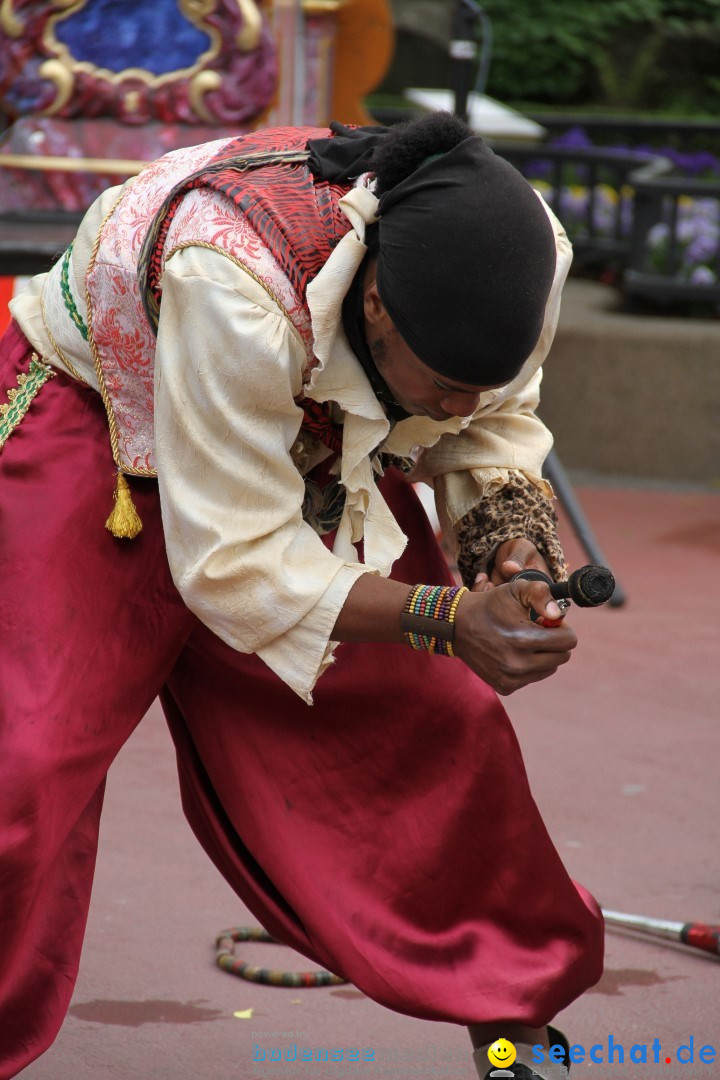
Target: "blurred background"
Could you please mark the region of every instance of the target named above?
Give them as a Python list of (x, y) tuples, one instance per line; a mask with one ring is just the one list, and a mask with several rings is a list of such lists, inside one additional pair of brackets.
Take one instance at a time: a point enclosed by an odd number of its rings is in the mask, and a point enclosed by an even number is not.
[(82, 212), (105, 186), (121, 181), (167, 150), (268, 125), (342, 122), (391, 124), (437, 107), (458, 112), (541, 191), (563, 223), (574, 245), (575, 259), (563, 322), (546, 376), (542, 413), (556, 434), (559, 459), (574, 471), (713, 485), (718, 482), (720, 374), (715, 359), (720, 290), (720, 8), (715, 0), (514, 0), (488, 0), (266, 0), (124, 0), (4, 0), (0, 6), (0, 300), (20, 288), (22, 275), (45, 269), (65, 247)]
[[(575, 257), (555, 342), (545, 366), (541, 412), (557, 440), (546, 468), (560, 498), (561, 534), (572, 564), (607, 561), (622, 585), (616, 608), (572, 613), (582, 641), (566, 670), (508, 700), (536, 798), (569, 871), (610, 907), (674, 920), (720, 922), (717, 801), (720, 500), (720, 3), (711, 0), (304, 0), (0, 0), (0, 324), (25, 275), (47, 269), (71, 240), (81, 214), (97, 194), (168, 150), (275, 124), (396, 123), (432, 108), (457, 111), (543, 193), (573, 240)], [(352, 989), (292, 992), (242, 983), (213, 967), (212, 937), (224, 926), (252, 920), (195, 845), (182, 821), (171, 746), (156, 705), (110, 773), (104, 830), (85, 957), (70, 1016), (55, 1047), (26, 1074), (41, 1080), (136, 1076), (229, 1078), (249, 1075), (250, 1026), (303, 1030), (312, 1043), (402, 1048), (465, 1046), (463, 1032), (389, 1014)], [(720, 1047), (717, 1017), (717, 959), (609, 932), (606, 973), (600, 983), (559, 1018), (572, 1040), (588, 1046), (612, 1034), (626, 1046), (658, 1037), (670, 1051), (691, 1038)], [(664, 1065), (625, 1064), (623, 1080), (675, 1075)], [(268, 963), (302, 970), (307, 962), (278, 948)], [(618, 1068), (595, 1066), (592, 1075), (614, 1077)], [(247, 958), (263, 964), (263, 946), (254, 946)]]

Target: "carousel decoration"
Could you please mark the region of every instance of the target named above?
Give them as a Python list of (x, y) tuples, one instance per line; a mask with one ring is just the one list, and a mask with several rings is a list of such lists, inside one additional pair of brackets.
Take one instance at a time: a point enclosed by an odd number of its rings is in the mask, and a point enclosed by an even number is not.
[(137, 173), (145, 163), (171, 150), (272, 125), (323, 125), (333, 118), (347, 122), (372, 123), (361, 100), (381, 79), (392, 56), (393, 32), (388, 0), (152, 0), (123, 0), (0, 0), (0, 111), (11, 123), (0, 143), (0, 212), (44, 211), (81, 212), (107, 187)]
[(254, 121), (272, 100), (276, 83), (275, 50), (268, 23), (253, 0), (156, 0), (150, 6), (143, 0), (127, 0), (121, 5), (111, 0), (3, 0), (0, 9), (0, 53), (4, 58), (0, 97), (10, 117), (33, 116), (72, 118), (112, 117), (125, 124), (142, 125), (154, 121), (170, 124), (242, 124)]

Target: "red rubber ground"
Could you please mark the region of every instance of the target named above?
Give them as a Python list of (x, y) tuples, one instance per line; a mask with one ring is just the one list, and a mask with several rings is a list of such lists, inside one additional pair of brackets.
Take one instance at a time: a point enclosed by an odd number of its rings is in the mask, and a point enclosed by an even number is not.
[[(572, 661), (555, 678), (508, 698), (508, 709), (519, 734), (536, 797), (568, 869), (608, 907), (678, 920), (720, 921), (718, 787), (720, 696), (720, 500), (716, 495), (586, 487), (578, 491), (600, 541), (629, 596), (625, 609), (573, 612), (581, 643)], [(312, 1077), (474, 1076), (467, 1034), (451, 1025), (431, 1025), (390, 1014), (349, 987), (300, 991), (258, 987), (233, 978), (213, 966), (213, 936), (219, 929), (248, 920), (245, 912), (196, 844), (181, 816), (171, 743), (155, 706), (111, 770), (93, 903), (81, 974), (68, 1020), (53, 1049), (22, 1075), (29, 1080), (234, 1080), (253, 1076), (251, 1043), (270, 1049), (281, 1041), (251, 1033), (291, 1030), (298, 1045), (374, 1048), (377, 1055), (461, 1055), (462, 1062), (427, 1071), (409, 1066), (346, 1073), (338, 1066), (315, 1064)], [(607, 1056), (608, 1036), (625, 1048), (625, 1063), (577, 1065), (575, 1078), (633, 1080), (720, 1075), (720, 962), (700, 953), (609, 931), (606, 972), (600, 984), (557, 1019), (572, 1041)], [(277, 946), (243, 946), (248, 958), (269, 966), (306, 968), (306, 961)], [(658, 1039), (661, 1046), (660, 1064), (629, 1064), (630, 1047)], [(678, 1065), (675, 1052), (694, 1038), (695, 1065)], [(699, 1064), (698, 1050), (709, 1043), (719, 1050), (715, 1066)], [(585, 562), (565, 526), (564, 534), (574, 567)], [(287, 1064), (276, 1066), (276, 1075), (292, 1078), (303, 1074)]]

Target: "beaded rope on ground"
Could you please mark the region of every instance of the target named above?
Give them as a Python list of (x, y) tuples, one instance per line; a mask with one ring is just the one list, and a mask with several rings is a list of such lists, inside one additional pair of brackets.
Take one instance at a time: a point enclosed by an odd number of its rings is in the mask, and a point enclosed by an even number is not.
[(296, 988), (301, 987), (308, 988), (344, 984), (348, 981), (325, 970), (300, 972), (285, 971), (254, 966), (235, 957), (235, 942), (265, 942), (279, 944), (268, 932), (259, 927), (234, 927), (220, 932), (216, 938), (216, 962), (221, 969), (251, 982), (267, 985)]

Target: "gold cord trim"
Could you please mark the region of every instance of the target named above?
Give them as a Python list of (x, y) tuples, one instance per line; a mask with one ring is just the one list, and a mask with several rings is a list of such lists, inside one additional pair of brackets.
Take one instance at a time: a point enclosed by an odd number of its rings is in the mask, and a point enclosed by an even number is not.
[(19, 424), (27, 412), (32, 401), (42, 387), (55, 373), (49, 365), (40, 360), (36, 353), (33, 353), (30, 360), (28, 372), (20, 373), (17, 378), (17, 386), (7, 390), (7, 402), (0, 405), (0, 448), (1, 450), (8, 438)]
[(87, 311), (87, 321), (88, 339), (98, 380), (100, 392), (108, 419), (109, 433), (113, 459), (119, 470), (124, 474), (151, 477), (156, 476), (153, 470), (135, 468), (120, 461), (118, 429), (112, 402), (107, 389), (102, 365), (93, 330), (92, 302), (87, 282), (90, 274), (94, 268), (105, 226), (127, 193), (127, 188), (116, 201), (104, 218), (97, 233), (86, 272), (86, 282), (85, 295)]
[(81, 384), (85, 386), (90, 385), (80, 374), (68, 359), (55, 340), (47, 322), (45, 311), (44, 295), (41, 293), (40, 302), (41, 314), (45, 330), (56, 354), (73, 378)]
[(308, 352), (306, 346), (291, 319), (286, 307), (281, 300), (266, 283), (243, 262), (222, 248), (211, 243), (200, 240), (184, 242), (172, 248), (165, 258), (165, 264), (176, 252), (189, 248), (198, 247), (217, 252), (227, 258), (235, 265), (246, 273), (259, 285), (260, 285), (269, 297), (278, 307), (287, 319), (295, 335), (302, 346), (304, 351)]
[(105, 524), (107, 529), (116, 537), (132, 539), (142, 530), (142, 523), (133, 504), (128, 484), (123, 473), (142, 476), (154, 476), (153, 471), (134, 468), (128, 465), (122, 465), (120, 460), (117, 422), (112, 403), (106, 385), (99, 352), (93, 331), (93, 321), (92, 302), (88, 285), (88, 278), (95, 264), (106, 223), (115, 211), (126, 194), (125, 190), (113, 205), (101, 223), (94, 242), (85, 276), (85, 297), (86, 301), (88, 341), (96, 370), (100, 392), (107, 415), (111, 448), (114, 462), (118, 467), (118, 474), (114, 497), (114, 508)]

